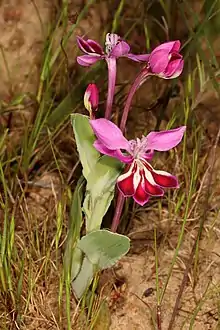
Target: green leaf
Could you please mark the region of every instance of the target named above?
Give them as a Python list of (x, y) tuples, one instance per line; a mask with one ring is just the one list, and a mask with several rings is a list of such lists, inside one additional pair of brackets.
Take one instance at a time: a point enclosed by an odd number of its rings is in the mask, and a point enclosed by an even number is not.
[(87, 233), (100, 228), (103, 218), (109, 207), (114, 195), (116, 181), (122, 170), (123, 166), (118, 160), (107, 156), (102, 156), (97, 162), (93, 168), (88, 176), (87, 181), (87, 185), (86, 189), (87, 191), (83, 206), (83, 209), (85, 213), (86, 221), (86, 227)]
[(77, 242), (79, 241), (81, 228), (83, 222), (81, 204), (82, 206), (82, 197), (85, 180), (82, 176), (78, 181), (78, 182), (73, 195), (69, 219), (69, 228), (67, 238), (65, 251), (64, 256), (64, 266), (65, 272), (70, 273), (70, 279), (73, 280), (77, 275), (81, 267), (82, 261), (82, 253), (77, 246)]
[(97, 272), (110, 267), (115, 264), (118, 260), (128, 252), (130, 247), (130, 241), (128, 237), (105, 230), (97, 230), (99, 231), (94, 231), (81, 238), (77, 246), (85, 255), (82, 264), (81, 268), (76, 278), (72, 283), (72, 287), (74, 291), (77, 298), (81, 298), (91, 283), (92, 279), (96, 272)]
[(81, 238), (81, 239), (78, 243), (78, 247), (84, 252), (89, 261), (94, 265), (94, 269), (98, 270), (102, 270), (110, 267), (115, 264), (118, 260), (128, 252), (130, 247), (130, 241), (128, 237), (115, 233), (105, 230), (98, 230), (92, 232)]
[(100, 157), (100, 153), (94, 148), (93, 144), (96, 138), (95, 137), (87, 116), (79, 114), (72, 114), (71, 117), (72, 124), (75, 136), (79, 157), (83, 167), (83, 174), (86, 179), (87, 179), (89, 174)]
[(81, 269), (76, 278), (72, 283), (72, 288), (77, 298), (80, 299), (89, 286), (95, 273), (94, 267), (92, 263), (85, 257), (83, 260)]

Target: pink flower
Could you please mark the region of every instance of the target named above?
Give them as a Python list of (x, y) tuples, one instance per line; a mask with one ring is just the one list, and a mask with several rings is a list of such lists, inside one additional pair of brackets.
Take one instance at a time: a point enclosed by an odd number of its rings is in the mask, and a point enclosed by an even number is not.
[(175, 41), (172, 41), (164, 43), (155, 48), (151, 53), (149, 57), (148, 64), (149, 62), (149, 72), (150, 72), (157, 75), (162, 78), (167, 79), (175, 78), (179, 76), (183, 70), (184, 62), (182, 55), (179, 54), (180, 47), (181, 45), (179, 40)]
[(110, 58), (116, 59), (123, 56), (131, 59), (138, 62), (145, 62), (149, 58), (149, 54), (137, 55), (130, 53), (130, 46), (124, 41), (116, 34), (111, 33), (107, 33), (106, 37), (105, 46), (105, 52), (100, 44), (93, 40), (89, 39), (85, 40), (81, 37), (77, 37), (77, 43), (80, 50), (86, 55), (78, 56), (77, 61), (80, 65), (85, 66), (89, 66), (93, 64), (102, 59), (108, 60)]
[(89, 84), (85, 92), (84, 97), (84, 102), (85, 108), (89, 111), (91, 118), (92, 116), (92, 114), (97, 110), (99, 101), (99, 92), (97, 87), (96, 84), (92, 83), (90, 84)]
[(140, 139), (132, 140), (128, 141), (123, 135), (120, 129), (110, 121), (102, 118), (95, 120), (91, 120), (90, 122), (97, 139), (94, 144), (95, 148), (101, 153), (117, 158), (122, 162), (128, 164), (126, 172), (120, 176), (117, 181), (118, 188), (125, 197), (133, 197), (138, 204), (143, 205), (148, 202), (150, 196), (163, 196), (164, 192), (163, 188), (177, 188), (179, 185), (176, 177), (165, 171), (161, 170), (156, 170), (151, 166), (149, 162), (152, 158), (155, 150), (158, 151), (166, 151), (171, 149), (180, 143), (186, 128), (185, 126), (170, 130), (158, 132), (151, 132), (145, 138), (144, 136)]

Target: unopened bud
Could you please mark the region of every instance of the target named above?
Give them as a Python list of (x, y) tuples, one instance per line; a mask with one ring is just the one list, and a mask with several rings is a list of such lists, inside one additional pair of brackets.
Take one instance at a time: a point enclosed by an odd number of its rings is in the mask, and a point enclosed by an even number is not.
[(89, 111), (90, 115), (90, 117), (94, 115), (92, 114), (96, 111), (97, 111), (99, 100), (99, 92), (97, 87), (96, 84), (92, 83), (93, 84), (89, 84), (85, 92), (84, 97), (84, 102), (85, 108)]

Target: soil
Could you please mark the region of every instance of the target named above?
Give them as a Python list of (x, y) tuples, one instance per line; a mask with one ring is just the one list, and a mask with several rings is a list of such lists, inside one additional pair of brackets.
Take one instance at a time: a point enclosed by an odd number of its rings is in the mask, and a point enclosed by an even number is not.
[[(177, 242), (182, 220), (169, 215), (167, 206), (163, 205), (159, 215), (154, 209), (147, 211), (138, 211), (138, 217), (133, 217), (129, 232), (132, 245), (130, 253), (120, 261), (114, 271), (116, 278), (123, 279), (119, 296), (111, 305), (111, 330), (138, 330), (155, 329), (152, 320), (156, 318), (155, 260), (153, 236), (155, 226), (158, 234), (159, 284), (161, 288), (165, 282)], [(2, 0), (0, 4), (0, 20), (1, 40), (0, 69), (1, 73), (0, 88), (0, 99), (6, 101), (10, 100), (16, 95), (25, 93), (35, 95), (38, 87), (44, 47), (48, 30), (56, 8), (58, 1), (40, 0), (35, 1), (23, 0)], [(217, 146), (217, 160), (213, 171), (212, 196), (204, 231), (201, 240), (201, 249), (197, 266), (196, 277), (192, 269), (188, 276), (187, 283), (178, 312), (174, 329), (190, 329), (189, 321), (195, 308), (207, 290), (207, 284), (213, 287), (220, 284), (220, 216), (214, 217), (220, 206), (220, 148)], [(25, 319), (26, 324), (22, 329), (40, 329), (65, 329), (66, 325), (59, 327), (56, 322), (57, 314), (58, 281), (54, 273), (59, 271), (54, 268), (51, 260), (52, 270), (48, 273), (46, 287), (43, 282), (38, 285), (34, 291), (29, 310)], [(39, 184), (38, 188), (32, 189), (26, 201), (29, 214), (29, 219), (34, 218), (34, 224), (29, 224), (34, 228), (37, 221), (40, 230), (41, 219), (48, 216), (48, 219), (55, 217), (54, 206), (60, 196), (60, 191), (55, 188), (60, 185), (59, 175), (46, 172), (36, 180)], [(161, 310), (162, 329), (167, 329), (181, 283), (188, 258), (198, 230), (198, 218), (193, 217), (187, 220), (190, 224), (176, 264), (165, 294)], [(88, 34), (91, 39), (100, 40), (103, 26), (108, 21), (109, 15), (107, 2), (103, 1), (90, 9), (85, 19), (83, 19), (68, 43), (66, 50), (70, 66), (74, 65), (77, 51), (75, 39), (76, 34), (82, 35)], [(207, 135), (210, 140), (216, 136), (220, 120), (220, 113), (218, 96), (211, 87), (207, 86), (195, 109), (199, 118), (207, 131)], [(219, 300), (218, 294), (210, 292), (196, 317), (193, 329), (198, 330), (218, 329), (219, 324), (218, 318)], [(157, 94), (166, 89), (167, 82), (162, 82), (153, 90), (150, 83), (141, 89), (136, 98), (136, 103), (141, 107), (149, 108), (158, 98)], [(128, 134), (136, 126), (136, 133), (144, 130), (153, 128), (156, 124), (155, 117), (151, 113), (142, 111), (139, 116), (129, 117)], [(132, 63), (128, 62), (126, 70), (119, 72), (118, 77), (119, 82), (132, 79), (137, 71), (133, 67)], [(70, 1), (70, 17), (75, 17), (79, 12), (84, 1), (74, 1)], [(23, 228), (27, 225), (19, 218), (17, 223), (18, 229), (17, 235), (25, 235)], [(169, 102), (168, 112), (181, 101), (178, 97)], [(54, 48), (61, 41), (63, 31), (58, 31), (54, 44)], [(61, 314), (65, 315), (65, 297), (63, 297)], [(73, 298), (71, 310), (74, 315), (76, 304)], [(53, 220), (50, 229), (54, 233)], [(193, 215), (203, 216), (199, 211)], [(76, 323), (74, 329), (81, 328)], [(182, 328), (183, 321), (188, 320)], [(167, 123), (162, 121), (161, 127)], [(61, 268), (62, 259), (59, 255)]]

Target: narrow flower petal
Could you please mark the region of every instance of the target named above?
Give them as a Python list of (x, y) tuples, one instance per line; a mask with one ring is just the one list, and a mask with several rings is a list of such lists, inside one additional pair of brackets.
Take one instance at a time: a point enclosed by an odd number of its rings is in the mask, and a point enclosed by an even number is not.
[(142, 206), (146, 204), (148, 201), (150, 196), (149, 195), (145, 190), (144, 188), (145, 188), (144, 176), (141, 176), (141, 179), (135, 191), (135, 194), (133, 196), (134, 200), (140, 205)]
[(110, 52), (109, 56), (118, 58), (119, 57), (120, 57), (129, 53), (130, 49), (130, 46), (124, 41), (119, 41), (117, 45), (113, 47), (112, 51)]
[(123, 163), (129, 164), (130, 163), (133, 161), (133, 157), (129, 155), (123, 155), (123, 153), (119, 150), (113, 150), (109, 149), (102, 144), (99, 140), (96, 140), (93, 145), (94, 145), (95, 148), (101, 153), (118, 159)]
[(90, 123), (92, 127), (94, 132), (98, 139), (103, 145), (109, 149), (113, 150), (122, 149), (128, 150), (129, 148), (129, 144), (128, 140), (124, 137), (121, 131), (115, 124), (108, 120), (103, 118), (99, 118), (101, 119), (94, 120), (90, 120)]
[(125, 55), (124, 56), (134, 61), (139, 62), (147, 62), (149, 59), (150, 54), (140, 54), (138, 55), (130, 53)]
[(145, 190), (149, 195), (156, 196), (163, 196), (164, 194), (164, 192), (162, 188), (155, 182), (152, 174), (149, 170), (145, 169), (144, 171), (145, 183)]
[(179, 186), (177, 178), (169, 173), (161, 170), (154, 170), (151, 172), (154, 179), (156, 183), (162, 187), (169, 188), (178, 188)]
[(150, 150), (165, 151), (169, 150), (173, 148), (180, 143), (183, 137), (183, 135), (186, 129), (186, 125), (178, 128), (170, 130), (157, 132), (151, 132), (147, 135), (146, 140), (147, 138), (147, 149)]
[(88, 54), (91, 53), (91, 50), (87, 42), (88, 41), (86, 41), (81, 37), (77, 36), (79, 37), (76, 38), (78, 46), (79, 47), (82, 52), (83, 50), (83, 52)]
[(100, 57), (102, 56), (97, 55), (93, 54), (95, 55), (86, 55), (78, 56), (77, 59), (78, 64), (80, 64), (82, 66), (89, 66), (95, 63), (102, 58)]
[(99, 55), (103, 55), (104, 53), (102, 48), (100, 44), (95, 41), (90, 39), (86, 40), (78, 36), (77, 39), (77, 43), (80, 50), (89, 55), (94, 54), (92, 53), (96, 54), (95, 53)]
[(90, 47), (91, 50), (95, 53), (100, 54), (98, 55), (103, 55), (104, 53), (103, 49), (99, 43), (91, 39), (88, 39), (87, 42)]
[(135, 192), (134, 182), (135, 168), (135, 163), (133, 163), (130, 168), (126, 173), (119, 176), (117, 180), (117, 184), (118, 188), (125, 197), (133, 196)]

